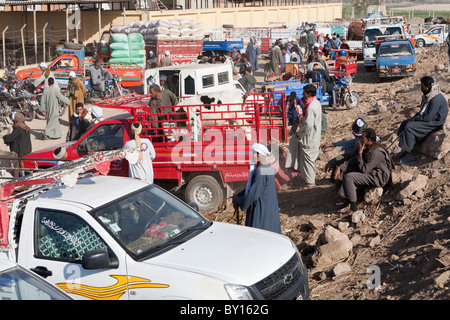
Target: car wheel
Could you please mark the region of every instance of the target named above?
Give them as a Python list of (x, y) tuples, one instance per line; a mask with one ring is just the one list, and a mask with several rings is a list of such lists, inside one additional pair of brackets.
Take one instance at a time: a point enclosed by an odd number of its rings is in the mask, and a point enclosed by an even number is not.
[(219, 205), (224, 202), (224, 188), (220, 186), (219, 182), (213, 177), (208, 175), (200, 175), (193, 178), (187, 185), (185, 193), (187, 203), (193, 202), (197, 204), (200, 212), (210, 212), (217, 209)]
[(416, 41), (416, 46), (419, 48), (421, 48), (425, 47), (425, 41), (421, 39), (420, 39)]

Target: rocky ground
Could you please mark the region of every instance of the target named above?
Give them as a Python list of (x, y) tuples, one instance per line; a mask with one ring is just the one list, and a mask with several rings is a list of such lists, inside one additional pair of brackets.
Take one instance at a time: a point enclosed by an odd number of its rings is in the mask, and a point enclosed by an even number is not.
[[(450, 211), (449, 152), (439, 160), (420, 153), (417, 161), (396, 166), (393, 173), (394, 185), (385, 195), (376, 194), (376, 190), (366, 195), (366, 199), (359, 204), (359, 211), (350, 219), (342, 220), (336, 208), (336, 192), (324, 170), (325, 163), (336, 154), (336, 150), (325, 153), (321, 152), (316, 163), (316, 187), (308, 189), (300, 187), (300, 177), (296, 177), (278, 190), (278, 197), (283, 234), (295, 241), (308, 269), (312, 300), (351, 300), (450, 299)], [(377, 82), (374, 72), (366, 72), (361, 61), (352, 88), (359, 93), (360, 103), (357, 109), (333, 111), (325, 108), (329, 129), (322, 139), (322, 144), (352, 137), (350, 126), (357, 117), (361, 116), (374, 129), (393, 155), (399, 152), (395, 133), (401, 121), (418, 111), (421, 96), (419, 79), (426, 74), (434, 76), (446, 97), (450, 98), (450, 75), (446, 64), (448, 60), (446, 47), (435, 47), (418, 50), (417, 62), (418, 70), (416, 77)], [(229, 207), (224, 210), (207, 215), (214, 220), (235, 223), (233, 209)], [(445, 143), (449, 143), (447, 136)]]

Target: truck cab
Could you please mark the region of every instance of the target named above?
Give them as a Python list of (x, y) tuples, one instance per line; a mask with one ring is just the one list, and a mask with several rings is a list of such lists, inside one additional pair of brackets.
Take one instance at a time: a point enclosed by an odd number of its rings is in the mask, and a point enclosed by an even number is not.
[(230, 64), (191, 64), (187, 65), (183, 65), (155, 68), (145, 70), (144, 77), (144, 94), (147, 94), (150, 85), (155, 84), (160, 85), (161, 76), (167, 76), (167, 81), (177, 97), (185, 97), (222, 91), (236, 88), (244, 90), (238, 81), (233, 80), (232, 68)]
[[(60, 55), (49, 64), (49, 69), (54, 73), (56, 80), (61, 88), (66, 88), (69, 81), (69, 72), (74, 71), (81, 80), (85, 82), (86, 88), (90, 87), (90, 78), (86, 74), (86, 69), (95, 62), (91, 59), (86, 59), (84, 49), (72, 49), (61, 47), (57, 49)], [(143, 71), (137, 64), (131, 63), (103, 63), (103, 67), (108, 70), (111, 74), (116, 74), (121, 77), (123, 87), (138, 87), (142, 86), (142, 81)], [(20, 69), (16, 74), (22, 80), (30, 76), (34, 78), (37, 78), (41, 76), (42, 72), (39, 67)]]
[[(26, 192), (16, 194), (9, 201), (12, 205), (10, 212), (2, 205), (2, 223), (9, 223), (10, 227), (2, 237), (7, 243), (1, 242), (0, 255), (40, 275), (75, 299), (90, 300), (203, 299), (225, 300), (234, 299), (308, 299), (309, 294), (307, 270), (295, 245), (289, 238), (278, 234), (254, 228), (210, 221), (199, 214), (191, 207), (157, 186), (135, 179), (97, 175), (78, 179), (73, 186), (57, 183), (48, 183), (30, 193)], [(69, 173), (62, 169), (49, 175), (48, 181), (55, 181), (54, 177)], [(26, 180), (10, 181), (11, 185), (20, 186), (20, 182), (32, 184), (33, 176)], [(2, 204), (8, 203), (2, 191)]]
[(379, 42), (377, 46), (376, 57), (376, 71), (378, 79), (384, 78), (401, 77), (412, 76), (416, 75), (416, 67), (415, 50), (413, 45), (409, 39), (402, 39), (400, 40), (387, 40)]

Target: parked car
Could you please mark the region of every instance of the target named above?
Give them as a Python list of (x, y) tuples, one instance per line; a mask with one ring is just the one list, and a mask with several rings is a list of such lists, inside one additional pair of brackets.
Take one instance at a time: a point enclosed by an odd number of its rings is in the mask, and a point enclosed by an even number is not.
[(73, 300), (68, 295), (58, 288), (42, 279), (40, 276), (27, 270), (13, 262), (5, 260), (0, 260), (0, 300)]

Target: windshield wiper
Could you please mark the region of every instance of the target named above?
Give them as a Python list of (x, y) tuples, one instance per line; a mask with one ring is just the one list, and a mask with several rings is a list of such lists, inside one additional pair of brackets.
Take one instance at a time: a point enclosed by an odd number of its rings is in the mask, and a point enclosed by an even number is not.
[(152, 248), (152, 250), (156, 250), (172, 246), (173, 245), (178, 245), (183, 243), (187, 241), (186, 237), (182, 237), (182, 239), (179, 239), (182, 234), (185, 234), (192, 231), (203, 230), (209, 227), (210, 223), (205, 222), (200, 226), (193, 226), (186, 229), (179, 233), (176, 238), (172, 238), (174, 239), (169, 241), (162, 244), (156, 246)]

